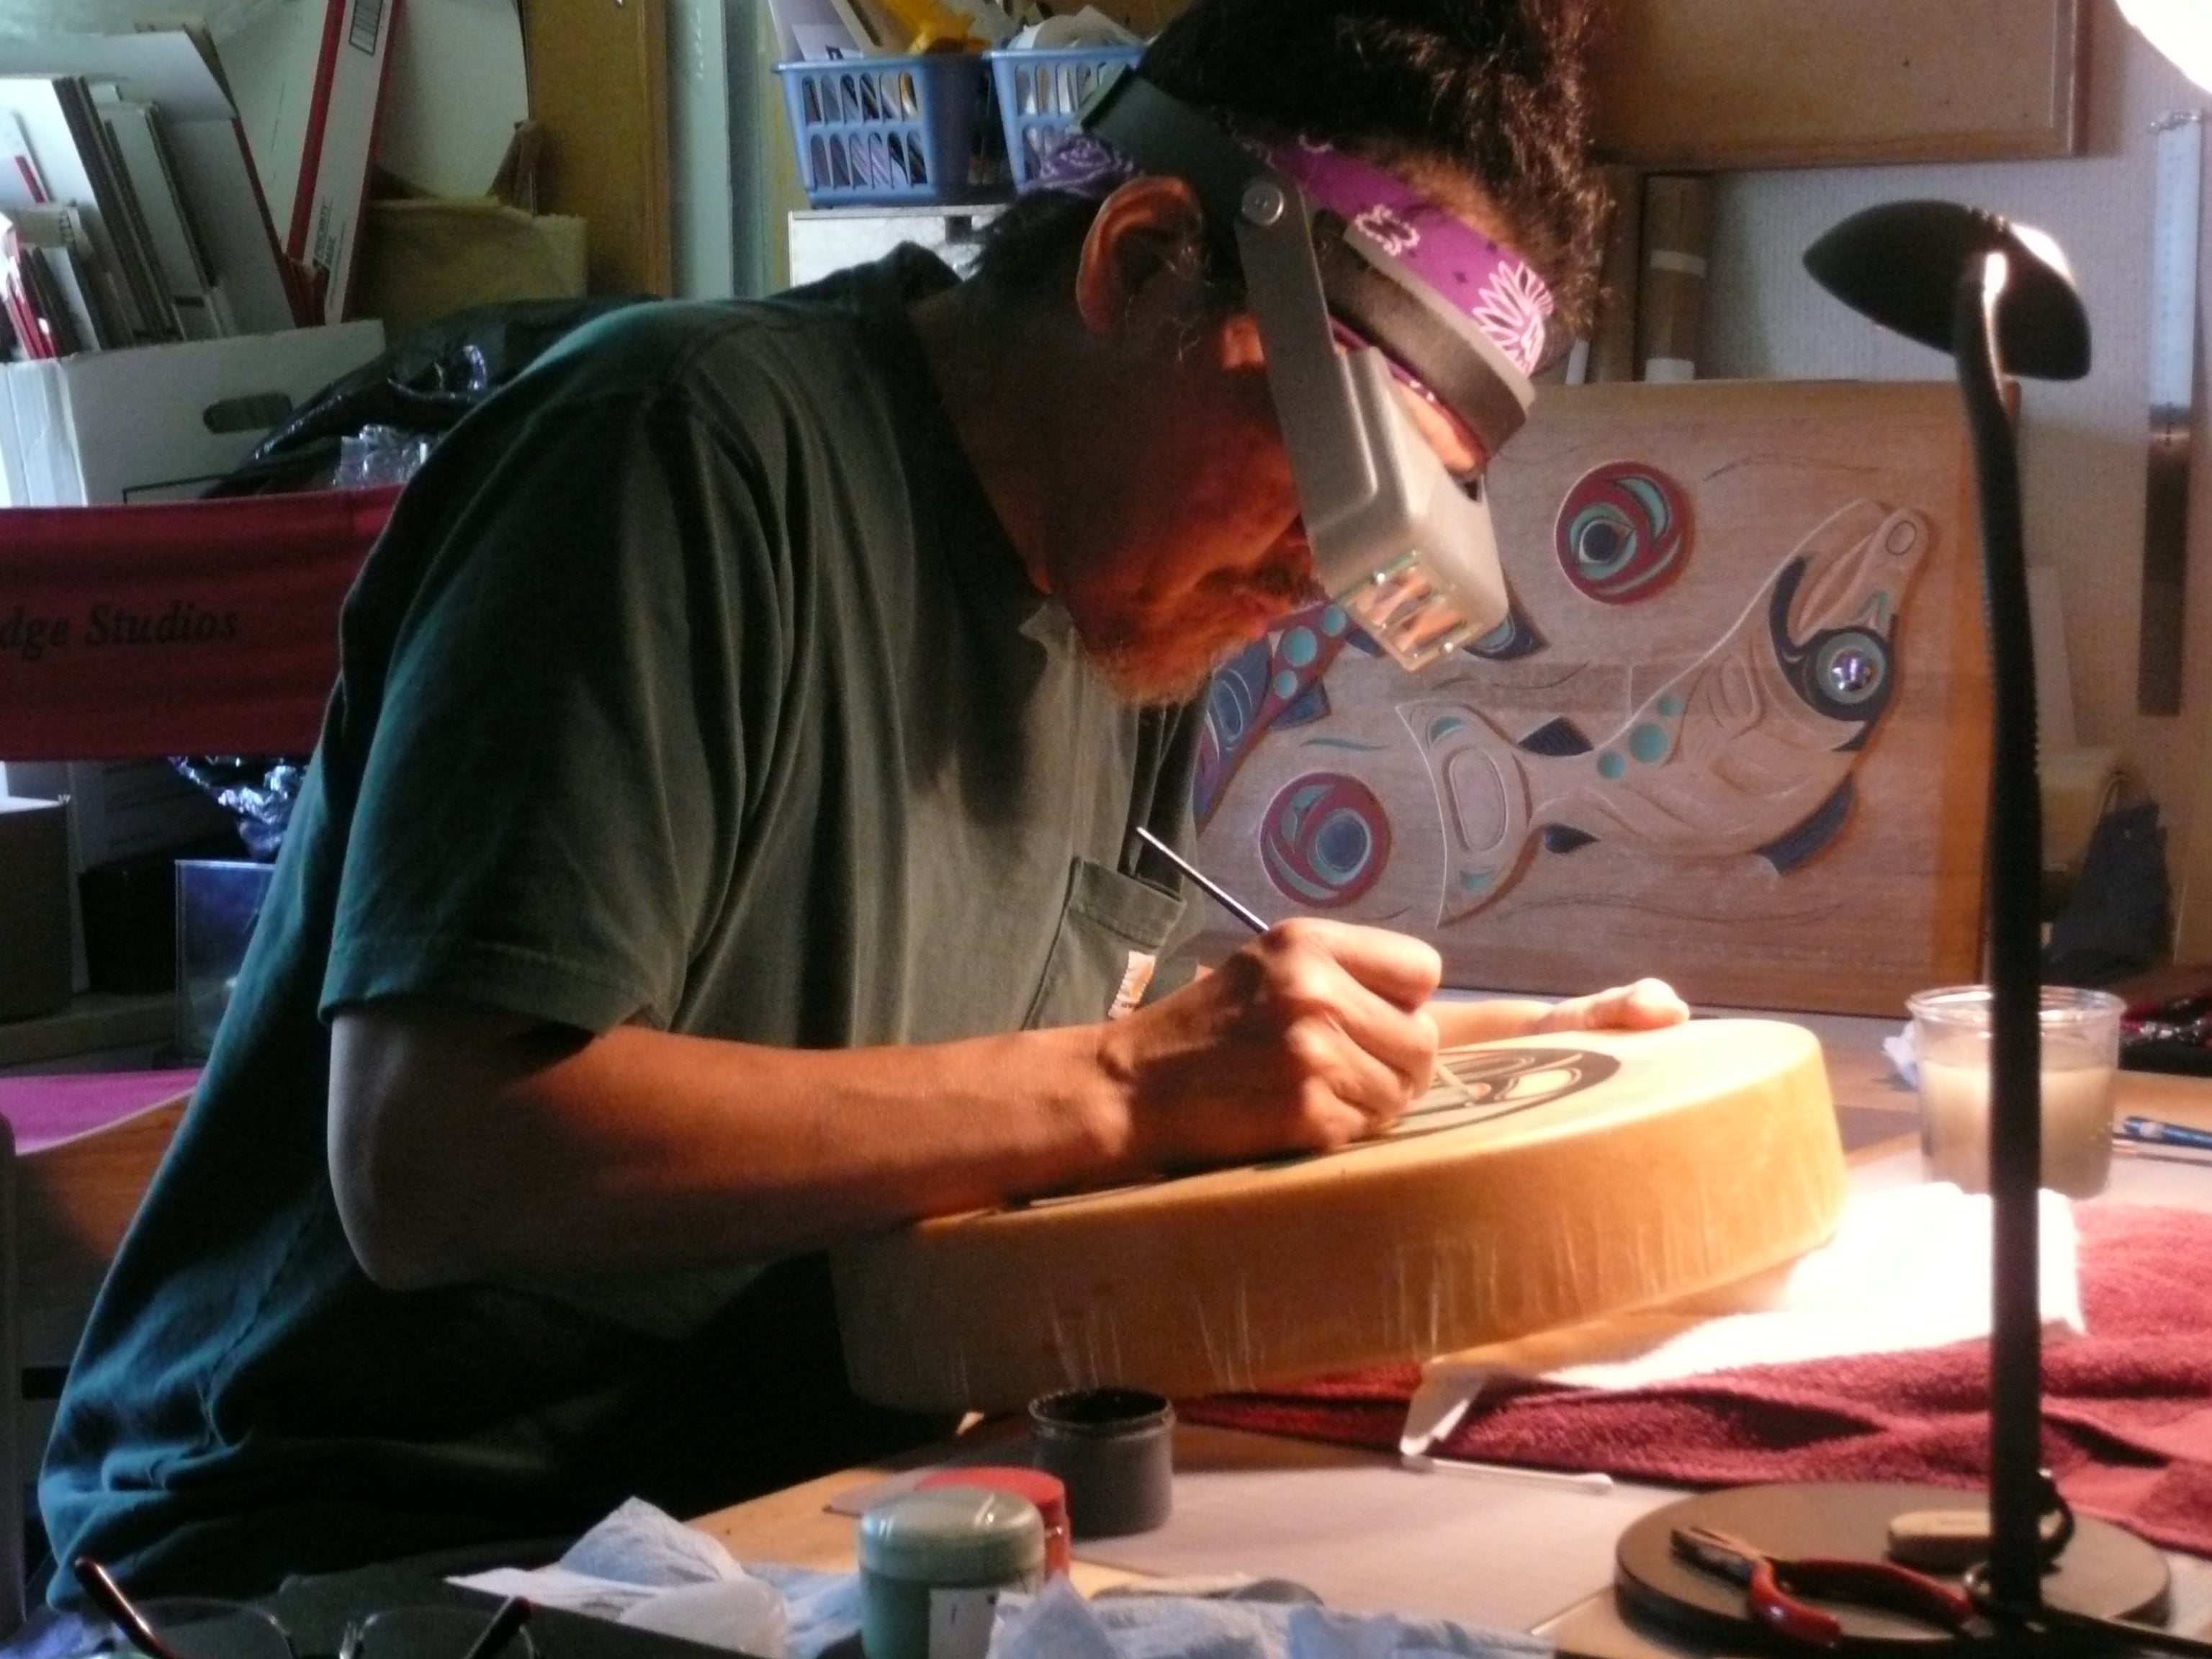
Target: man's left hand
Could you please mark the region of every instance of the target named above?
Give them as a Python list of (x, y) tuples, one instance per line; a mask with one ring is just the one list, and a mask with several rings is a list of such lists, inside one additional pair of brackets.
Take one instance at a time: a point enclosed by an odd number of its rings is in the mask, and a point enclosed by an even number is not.
[(1686, 1019), (1690, 1010), (1671, 987), (1661, 979), (1647, 977), (1626, 985), (1553, 1003), (1525, 999), (1498, 999), (1479, 1001), (1432, 1001), (1427, 1006), (1438, 1030), (1440, 1047), (1455, 1047), (1479, 1042), (1539, 1034), (1593, 1030), (1653, 1030), (1674, 1025)]

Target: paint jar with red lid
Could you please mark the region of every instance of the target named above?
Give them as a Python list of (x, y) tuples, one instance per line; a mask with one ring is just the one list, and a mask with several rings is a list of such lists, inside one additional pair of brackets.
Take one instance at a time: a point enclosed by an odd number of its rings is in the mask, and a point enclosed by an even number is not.
[(1009, 1492), (1025, 1498), (1036, 1507), (1044, 1523), (1045, 1565), (1048, 1575), (1066, 1575), (1072, 1566), (1071, 1536), (1065, 1485), (1057, 1476), (1038, 1468), (1012, 1465), (979, 1465), (937, 1470), (919, 1483), (921, 1489), (963, 1485)]

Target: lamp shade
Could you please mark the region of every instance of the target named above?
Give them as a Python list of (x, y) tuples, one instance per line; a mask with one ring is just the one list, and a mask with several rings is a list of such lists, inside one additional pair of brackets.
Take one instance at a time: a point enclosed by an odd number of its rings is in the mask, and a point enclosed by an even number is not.
[(2002, 253), (2008, 267), (1996, 318), (1999, 349), (2008, 370), (2042, 379), (2076, 379), (2086, 374), (2091, 360), (2087, 318), (2060, 250), (2047, 236), (1983, 210), (1942, 201), (1911, 200), (1881, 204), (1853, 215), (1824, 234), (1803, 255), (1807, 270), (1831, 294), (1867, 318), (1942, 352), (1952, 349), (1954, 302), (1959, 284), (1987, 254)]
[(2129, 22), (2197, 86), (2212, 90), (2212, 8), (2201, 0), (2120, 0), (2120, 9)]

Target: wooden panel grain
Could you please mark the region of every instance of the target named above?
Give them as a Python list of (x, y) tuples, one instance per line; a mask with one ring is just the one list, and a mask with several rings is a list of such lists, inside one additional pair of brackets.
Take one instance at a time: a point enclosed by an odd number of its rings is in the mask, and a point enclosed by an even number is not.
[[(1523, 636), (1486, 657), (1463, 652), (1415, 677), (1352, 643), (1292, 640), (1287, 628), (1216, 676), (1198, 790), (1203, 862), (1265, 917), (1308, 911), (1395, 927), (1431, 939), (1454, 986), (1571, 994), (1643, 973), (1663, 974), (1698, 1004), (1895, 1015), (1911, 989), (1977, 977), (1989, 695), (1978, 592), (1978, 552), (1962, 416), (1948, 384), (1706, 383), (1551, 387), (1492, 472), (1493, 510)], [(1680, 550), (1665, 578), (1638, 583), (1626, 537), (1657, 550), (1668, 532), (1633, 515), (1669, 489)], [(1604, 554), (1613, 534), (1619, 584), (1600, 598), (1571, 553)], [(1237, 940), (1225, 927), (1205, 941), (1213, 952)]]
[(672, 285), (667, 73), (667, 24), (665, 0), (522, 0), (531, 114), (544, 133), (538, 210), (586, 220), (588, 283), (592, 293), (668, 295)]
[(181, 1097), (149, 1107), (98, 1128), (17, 1154), (14, 1159), (15, 1228), (21, 1364), (30, 1367), (67, 1364), (94, 1295), (183, 1114), (187, 1099)]
[(1643, 237), (1644, 180), (1633, 168), (1608, 166), (1603, 173), (1609, 204), (1600, 269), (1600, 285), (1590, 328), (1590, 347), (1586, 377), (1590, 383), (1630, 381), (1638, 379), (1636, 345)]
[(2085, 13), (2080, 0), (1615, 0), (1595, 60), (1600, 152), (1607, 160), (1648, 169), (1714, 169), (2047, 156), (2073, 154), (2080, 146)]

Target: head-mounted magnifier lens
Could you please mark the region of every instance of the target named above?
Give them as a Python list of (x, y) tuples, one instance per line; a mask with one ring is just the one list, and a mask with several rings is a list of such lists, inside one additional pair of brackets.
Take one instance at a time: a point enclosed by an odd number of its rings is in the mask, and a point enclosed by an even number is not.
[[(1480, 487), (1454, 477), (1416, 427), (1393, 385), (1395, 363), (1456, 422), (1486, 463), (1524, 420), (1534, 391), (1525, 374), (1470, 317), (1453, 308), (1375, 237), (1330, 210), (1316, 208), (1295, 181), (1217, 128), (1206, 116), (1129, 71), (1100, 86), (1078, 120), (1146, 172), (1182, 178), (1196, 191), (1211, 226), (1230, 229), (1266, 355), (1269, 387), (1294, 473), (1306, 532), (1322, 584), (1397, 661), (1415, 670), (1496, 629), (1510, 611), (1493, 529)], [(1331, 313), (1368, 345), (1340, 351)]]

